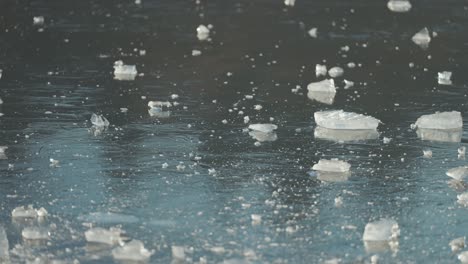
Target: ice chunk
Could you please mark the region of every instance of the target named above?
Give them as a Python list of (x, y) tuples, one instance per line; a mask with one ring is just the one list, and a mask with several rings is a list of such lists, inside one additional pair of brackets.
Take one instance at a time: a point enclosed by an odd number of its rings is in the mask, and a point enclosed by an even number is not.
[(461, 252), (458, 256), (458, 258), (462, 264), (467, 264), (468, 262), (468, 251), (465, 251)]
[(134, 80), (136, 76), (138, 73), (135, 65), (125, 65), (123, 61), (119, 60), (114, 62), (114, 79), (119, 80)]
[(331, 68), (328, 72), (328, 73), (332, 78), (336, 78), (341, 76), (345, 73), (344, 72), (343, 68), (339, 67), (335, 67)]
[(430, 33), (429, 35), (429, 31), (426, 26), (425, 28), (424, 28), (418, 32), (412, 37), (412, 41), (417, 45), (423, 48), (427, 48), (428, 47), (431, 40)]
[(465, 246), (465, 237), (458, 237), (460, 238), (453, 239), (449, 244), (449, 245), (451, 248), (452, 252), (457, 252), (464, 248)]
[(154, 253), (154, 251), (150, 251), (144, 247), (144, 245), (141, 241), (137, 240), (132, 240), (132, 241), (114, 249), (112, 251), (113, 258), (120, 261), (147, 261)]
[(10, 263), (9, 250), (9, 243), (5, 230), (3, 226), (0, 226), (0, 263)]
[(197, 32), (197, 38), (201, 41), (207, 40), (209, 37), (210, 33), (210, 29), (204, 25), (199, 25), (196, 30)]
[(319, 111), (314, 113), (315, 121), (317, 125), (323, 127), (331, 129), (342, 129), (355, 130), (359, 129), (366, 130), (372, 129), (375, 130), (378, 126), (381, 121), (373, 117), (355, 113), (353, 112), (345, 112), (342, 110), (333, 110), (329, 111)]
[(5, 152), (8, 148), (8, 146), (0, 146), (0, 160), (5, 159), (7, 159), (6, 153)]
[(316, 74), (317, 77), (322, 76), (326, 76), (327, 72), (327, 66), (325, 65), (316, 64), (315, 70)]
[(335, 82), (331, 79), (329, 80), (324, 80), (319, 82), (311, 83), (308, 86), (308, 93), (307, 95), (309, 99), (317, 101), (322, 103), (329, 104), (333, 104), (334, 98), (336, 94), (336, 89), (334, 83)]
[(294, 6), (295, 5), (295, 1), (297, 0), (284, 0), (284, 4), (287, 6)]
[(185, 259), (185, 248), (182, 246), (171, 246), (172, 258), (175, 260), (184, 261)]
[(318, 29), (316, 28), (312, 28), (308, 31), (308, 35), (313, 38), (317, 38), (318, 34), (317, 36)]
[(383, 218), (377, 221), (368, 223), (365, 227), (365, 230), (363, 236), (363, 241), (387, 241), (398, 238), (400, 234), (400, 230), (398, 224), (395, 220)]
[(450, 112), (437, 112), (433, 114), (423, 115), (417, 119), (415, 125), (417, 128), (432, 129), (453, 129), (462, 128), (463, 124), (461, 113), (457, 111), (452, 111)]
[(256, 131), (265, 132), (263, 133), (268, 133), (272, 132), (278, 128), (277, 125), (266, 123), (264, 124), (250, 124), (248, 128), (251, 130)]
[(350, 170), (351, 165), (347, 162), (336, 159), (327, 160), (325, 159), (321, 159), (318, 163), (314, 165), (312, 169), (317, 171), (338, 172), (346, 172)]
[(316, 172), (317, 178), (318, 180), (326, 182), (343, 182), (348, 180), (351, 174), (349, 171), (345, 172), (336, 172), (322, 171), (318, 171)]
[(22, 236), (24, 239), (31, 240), (45, 240), (49, 239), (50, 234), (49, 233), (46, 229), (38, 227), (27, 227), (22, 230)]
[(448, 71), (444, 71), (442, 72), (438, 72), (438, 83), (442, 85), (451, 85), (452, 83), (451, 78), (452, 74), (453, 73)]
[[(2, 77), (3, 71), (4, 70), (0, 69), (0, 80)], [(0, 104), (4, 103), (1, 101), (1, 97), (0, 99)]]
[(468, 166), (460, 166), (448, 170), (446, 173), (446, 175), (456, 180), (462, 181), (463, 180), (468, 176)]
[(416, 132), (418, 137), (423, 140), (433, 141), (446, 142), (461, 142), (462, 135), (462, 131), (463, 132), (461, 128), (457, 129), (424, 129), (418, 128)]
[[(3, 101), (0, 97), (0, 105), (3, 104)], [(0, 79), (1, 77), (1, 69), (0, 71)]]
[(390, 0), (387, 4), (388, 9), (392, 11), (393, 12), (409, 12), (412, 7), (410, 1), (406, 0)]
[(358, 130), (336, 129), (330, 129), (318, 126), (314, 129), (314, 137), (316, 138), (334, 141), (340, 142), (359, 141), (367, 140), (371, 140), (378, 139), (379, 135), (378, 131), (374, 129), (368, 130)]
[(345, 84), (344, 89), (348, 89), (354, 86), (354, 82), (353, 81), (345, 80), (344, 81)]
[(93, 113), (90, 120), (93, 125), (100, 128), (108, 127), (110, 124), (108, 120), (102, 115), (98, 115), (94, 113)]
[(427, 149), (428, 150), (423, 150), (423, 157), (426, 158), (432, 158), (432, 154), (433, 154), (431, 150)]
[(47, 216), (47, 211), (43, 208), (41, 206), (41, 208), (37, 210), (33, 207), (30, 205), (26, 207), (23, 206), (17, 207), (12, 211), (12, 217), (15, 218), (32, 218), (43, 217)]
[(466, 193), (463, 193), (459, 195), (457, 195), (457, 197), (458, 201), (457, 201), (460, 205), (467, 206), (468, 206), (468, 192), (464, 192)]
[(42, 16), (37, 16), (33, 17), (33, 25), (38, 26), (40, 26), (44, 24), (44, 17)]
[(192, 56), (200, 56), (202, 53), (200, 50), (192, 50)]
[(92, 228), (86, 231), (85, 234), (86, 241), (92, 243), (99, 243), (111, 245), (116, 245), (121, 243), (122, 239), (121, 235), (122, 231), (118, 228), (110, 228), (109, 230), (102, 228), (97, 227), (99, 228)]
[(251, 137), (259, 142), (269, 142), (276, 141), (277, 139), (277, 134), (274, 132), (267, 132), (257, 131), (253, 130), (255, 131), (249, 131), (249, 134)]

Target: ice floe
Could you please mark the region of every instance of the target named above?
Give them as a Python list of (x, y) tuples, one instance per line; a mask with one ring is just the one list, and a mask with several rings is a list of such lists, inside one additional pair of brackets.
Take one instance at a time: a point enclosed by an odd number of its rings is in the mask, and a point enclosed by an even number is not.
[(315, 121), (317, 125), (323, 127), (331, 129), (347, 129), (354, 130), (358, 129), (363, 130), (376, 130), (380, 122), (381, 121), (373, 117), (355, 113), (353, 112), (345, 112), (342, 110), (331, 110), (329, 111), (319, 111), (314, 113)]

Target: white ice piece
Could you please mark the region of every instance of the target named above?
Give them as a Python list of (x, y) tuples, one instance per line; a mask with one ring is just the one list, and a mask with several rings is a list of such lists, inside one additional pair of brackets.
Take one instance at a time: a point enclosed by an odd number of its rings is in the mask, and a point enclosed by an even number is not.
[(333, 104), (336, 93), (336, 87), (335, 87), (333, 79), (328, 79), (319, 82), (311, 83), (308, 86), (308, 93), (307, 95), (309, 99), (317, 101), (325, 104), (329, 104), (329, 105)]
[(452, 75), (452, 72), (446, 71), (442, 71), (444, 72), (438, 72), (438, 83), (442, 85), (451, 85), (452, 83), (451, 79)]
[(184, 261), (185, 259), (185, 248), (182, 246), (171, 246), (172, 258), (175, 260)]
[(331, 67), (333, 68), (329, 69), (328, 74), (331, 76), (329, 77), (336, 78), (341, 76), (345, 73), (344, 72), (343, 68), (339, 67)]
[(339, 160), (337, 159), (325, 160), (327, 159), (320, 159), (318, 163), (314, 165), (312, 169), (317, 171), (338, 172), (347, 172), (349, 171), (351, 166), (348, 162)]
[(110, 124), (108, 120), (102, 115), (98, 115), (94, 113), (93, 113), (90, 120), (93, 125), (100, 128), (108, 127)]
[(119, 60), (114, 62), (114, 79), (119, 80), (134, 80), (138, 73), (135, 65), (125, 65), (123, 61)]
[(400, 12), (398, 13), (407, 12), (411, 10), (412, 6), (409, 0), (390, 0), (387, 4), (388, 9), (393, 12)]
[(468, 206), (468, 192), (464, 192), (466, 193), (463, 193), (459, 195), (457, 195), (457, 201), (460, 205), (467, 206)]
[(277, 125), (266, 123), (264, 124), (250, 124), (248, 128), (251, 130), (256, 131), (267, 133), (268, 133), (272, 132), (278, 128)]
[(132, 240), (132, 241), (114, 249), (112, 251), (113, 258), (120, 261), (147, 261), (154, 253), (154, 251), (150, 251), (144, 247), (144, 245), (141, 241), (137, 240)]
[(315, 68), (315, 72), (317, 77), (322, 76), (326, 76), (327, 72), (327, 66), (325, 65), (316, 64)]
[(448, 170), (446, 173), (446, 175), (456, 180), (463, 181), (468, 175), (468, 166), (460, 166)]
[(468, 262), (468, 251), (465, 251), (461, 252), (459, 255), (458, 253), (458, 258), (462, 264), (467, 264)]
[(119, 228), (114, 228), (106, 229), (98, 227), (94, 228), (92, 228), (86, 231), (85, 234), (86, 241), (90, 243), (98, 243), (111, 245), (115, 245), (119, 244), (123, 241), (122, 240), (121, 236), (122, 232)]
[(5, 230), (3, 226), (0, 226), (0, 263), (10, 263), (9, 250), (9, 243)]
[(200, 56), (202, 53), (200, 50), (192, 50), (192, 56)]
[(30, 205), (26, 207), (24, 206), (16, 207), (12, 212), (12, 218), (31, 218), (44, 217), (48, 215), (47, 210), (41, 207), (40, 209), (35, 209)]
[(170, 102), (166, 101), (149, 101), (148, 103), (148, 107), (151, 108), (162, 108), (160, 109), (167, 107), (167, 108), (172, 107), (172, 104)]
[(297, 0), (284, 0), (284, 4), (287, 6), (294, 6), (295, 5), (295, 1)]
[(423, 150), (423, 157), (426, 158), (430, 158), (428, 159), (432, 158), (432, 154), (433, 154), (431, 150), (429, 149), (425, 150)]
[(314, 113), (315, 122), (319, 126), (331, 129), (342, 129), (355, 130), (359, 129), (366, 130), (376, 130), (380, 122), (381, 121), (373, 117), (355, 113), (353, 112), (345, 112), (342, 110), (332, 110), (328, 111), (319, 111)]
[(461, 142), (462, 134), (463, 132), (461, 128), (455, 129), (430, 129), (418, 128), (416, 131), (418, 137), (423, 140), (433, 141), (446, 142)]
[(316, 33), (318, 33), (318, 29), (314, 27), (315, 28), (311, 28), (308, 32), (308, 35), (313, 38), (317, 38), (318, 34)]
[(42, 16), (36, 16), (34, 17), (33, 18), (33, 25), (40, 26), (44, 24), (44, 17)]
[[(3, 104), (3, 100), (0, 98), (0, 105)], [(0, 72), (0, 78), (1, 78), (1, 72)], [(1, 71), (1, 70), (0, 70)]]
[(199, 25), (196, 30), (197, 32), (197, 38), (201, 41), (207, 40), (209, 37), (210, 33), (210, 29), (204, 25)]
[(417, 128), (430, 129), (438, 129), (442, 130), (449, 129), (457, 129), (462, 128), (463, 124), (461, 113), (457, 111), (453, 111), (449, 112), (437, 112), (433, 114), (423, 115), (414, 123)]
[(449, 245), (451, 248), (452, 252), (457, 252), (464, 248), (465, 246), (465, 237), (458, 237), (460, 238), (453, 239), (449, 244)]
[(365, 227), (365, 230), (363, 236), (363, 241), (387, 241), (398, 238), (400, 234), (400, 230), (398, 224), (395, 220), (383, 218), (377, 221), (368, 223)]
[(45, 240), (49, 239), (50, 234), (49, 233), (46, 229), (38, 227), (27, 227), (22, 230), (22, 236), (24, 239), (31, 240)]
[(412, 41), (417, 45), (423, 48), (427, 48), (428, 47), (431, 40), (431, 39), (428, 28), (426, 27), (424, 28), (418, 32), (412, 37)]
[(458, 159), (465, 159), (466, 151), (466, 147), (464, 146), (460, 146), (462, 147), (459, 147), (457, 151), (458, 151)]
[(8, 146), (0, 146), (0, 160), (5, 159), (7, 159), (6, 153), (5, 152), (8, 148)]

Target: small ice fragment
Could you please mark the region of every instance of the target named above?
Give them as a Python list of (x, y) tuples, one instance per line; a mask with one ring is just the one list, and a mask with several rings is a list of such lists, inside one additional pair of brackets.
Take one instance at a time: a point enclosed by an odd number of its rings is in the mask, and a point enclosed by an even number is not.
[(141, 241), (137, 240), (132, 240), (132, 241), (123, 245), (112, 250), (112, 254), (114, 259), (122, 261), (147, 261), (154, 253), (154, 251), (150, 251), (145, 248), (143, 243)]
[(314, 137), (316, 138), (340, 142), (358, 141), (378, 139), (379, 135), (378, 131), (374, 129), (358, 130), (336, 129), (330, 129), (318, 126), (314, 129)]
[(254, 110), (260, 111), (263, 107), (262, 105), (254, 105)]
[(0, 146), (0, 160), (5, 159), (7, 159), (6, 153), (5, 152), (8, 148), (8, 146)]
[(315, 122), (319, 126), (331, 129), (344, 129), (357, 130), (361, 129), (366, 130), (376, 130), (380, 122), (381, 121), (373, 117), (355, 113), (353, 112), (345, 112), (342, 110), (332, 110), (328, 111), (319, 111), (314, 113)]
[(458, 148), (458, 159), (465, 159), (466, 149), (466, 147), (464, 146), (462, 146)]
[[(0, 80), (2, 77), (3, 71), (4, 70), (0, 69)], [(1, 105), (2, 103), (3, 102), (0, 103)], [(0, 100), (1, 102), (1, 97)]]
[(448, 71), (444, 71), (442, 72), (438, 72), (438, 83), (442, 85), (451, 85), (452, 83), (451, 78), (452, 74), (453, 73)]
[(468, 176), (468, 166), (460, 166), (448, 170), (446, 173), (446, 175), (456, 180), (462, 181), (463, 180)]
[(39, 218), (43, 218), (47, 216), (48, 214), (47, 210), (45, 208), (41, 207), (40, 209), (36, 210), (37, 215)]
[(258, 214), (253, 214), (251, 215), (252, 223), (255, 224), (260, 224), (262, 220), (262, 216)]
[(37, 210), (35, 209), (30, 205), (26, 207), (23, 206), (17, 207), (12, 211), (12, 218), (36, 218), (38, 215)]
[(316, 64), (315, 70), (316, 74), (317, 77), (322, 76), (326, 76), (327, 72), (327, 66), (325, 65)]
[(468, 192), (464, 192), (466, 193), (463, 193), (459, 195), (457, 195), (457, 200), (458, 198), (457, 202), (461, 205), (466, 206), (464, 207), (468, 206)]
[(40, 26), (44, 24), (44, 17), (42, 16), (37, 16), (33, 17), (33, 25), (38, 26)]
[(336, 78), (341, 76), (345, 73), (344, 72), (343, 68), (339, 67), (332, 67), (328, 72), (328, 73), (332, 78)]
[(341, 196), (337, 196), (339, 197), (335, 197), (334, 201), (335, 205), (335, 207), (342, 207), (343, 203), (343, 200)]
[(0, 226), (0, 263), (10, 263), (9, 250), (9, 243), (8, 238), (6, 234), (5, 230), (3, 226)]
[(171, 246), (172, 257), (174, 260), (178, 260), (183, 261), (185, 260), (185, 248), (182, 246)]
[(423, 150), (423, 157), (426, 158), (430, 158), (428, 159), (432, 158), (432, 151), (428, 149), (427, 150)]
[(458, 258), (462, 264), (467, 264), (468, 262), (468, 251), (465, 251), (461, 252), (459, 255), (458, 253)]
[(250, 122), (250, 120), (249, 116), (244, 116), (243, 120), (244, 118), (244, 123), (246, 124)]
[(354, 86), (354, 82), (352, 81), (344, 80), (345, 85), (344, 88), (344, 89), (348, 89)]
[(317, 36), (318, 29), (316, 28), (312, 28), (308, 31), (308, 35), (313, 38), (317, 38), (318, 34)]
[(50, 161), (50, 165), (48, 166), (53, 167), (57, 168), (55, 167), (60, 167), (59, 162), (59, 160), (56, 160), (52, 158), (50, 158), (49, 161)]
[(271, 124), (265, 123), (267, 124), (250, 124), (248, 128), (251, 130), (256, 131), (265, 132), (263, 133), (268, 133), (272, 132), (278, 128), (277, 125)]
[(168, 168), (169, 164), (167, 163), (163, 163), (161, 167), (164, 169)]
[(141, 0), (135, 0), (135, 4), (140, 5), (141, 4)]
[[(3, 100), (0, 98), (0, 105), (3, 104)], [(1, 78), (1, 72), (0, 72), (0, 78)], [(1, 71), (1, 70), (0, 70)]]
[(202, 53), (200, 50), (192, 50), (192, 56), (200, 56)]
[(417, 45), (423, 48), (427, 48), (428, 47), (431, 40), (431, 38), (428, 30), (426, 26), (425, 28), (424, 28), (418, 32), (412, 37), (412, 41)]
[(295, 5), (295, 1), (297, 0), (284, 0), (284, 4), (287, 6), (294, 6)]
[(324, 159), (320, 159), (318, 163), (314, 165), (312, 169), (317, 171), (338, 172), (346, 172), (350, 170), (351, 165), (347, 162), (335, 159), (328, 160)]
[(397, 222), (391, 219), (386, 219), (384, 218), (377, 221), (368, 223), (365, 227), (365, 230), (363, 236), (363, 241), (387, 241), (398, 238), (400, 234), (400, 230)]
[(90, 120), (93, 125), (100, 128), (104, 128), (109, 126), (110, 124), (108, 120), (102, 115), (98, 115), (94, 113), (93, 113)]
[(393, 12), (409, 12), (412, 7), (411, 3), (407, 0), (390, 0), (387, 4), (388, 9)]
[(31, 240), (45, 240), (49, 239), (50, 234), (49, 233), (47, 230), (39, 227), (27, 227), (22, 230), (22, 236), (24, 239)]
[(209, 28), (204, 25), (199, 25), (196, 30), (197, 32), (197, 38), (201, 41), (207, 40), (209, 38), (210, 30)]
[(449, 246), (451, 247), (451, 251), (453, 252), (457, 252), (464, 248), (465, 246), (465, 237), (461, 237), (454, 239), (451, 242), (450, 240)]
[(114, 62), (114, 79), (119, 80), (134, 80), (138, 73), (135, 65), (125, 65), (122, 60), (119, 60)]
[(423, 115), (414, 123), (417, 128), (432, 129), (453, 129), (462, 128), (463, 124), (461, 113), (457, 111), (452, 111), (450, 112), (437, 112), (433, 114)]
[(90, 243), (98, 243), (112, 245), (117, 245), (121, 243), (122, 241), (121, 235), (122, 231), (120, 229), (116, 228), (110, 228), (109, 230), (102, 228), (96, 227), (98, 228), (92, 228), (86, 231), (85, 234), (86, 241)]
[(392, 139), (390, 138), (384, 137), (383, 140), (384, 145), (385, 144), (389, 144), (390, 143)]
[(454, 129), (430, 129), (418, 128), (416, 131), (418, 137), (423, 140), (435, 141), (444, 142), (461, 142), (462, 134), (463, 133), (462, 128)]

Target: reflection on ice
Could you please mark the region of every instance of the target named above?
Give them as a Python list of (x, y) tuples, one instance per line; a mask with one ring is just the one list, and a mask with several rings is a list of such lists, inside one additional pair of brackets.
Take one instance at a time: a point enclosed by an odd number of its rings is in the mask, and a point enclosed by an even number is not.
[(335, 87), (333, 79), (329, 79), (318, 82), (312, 83), (311, 83), (307, 86), (308, 92), (308, 97), (309, 99), (318, 101), (322, 103), (328, 104), (332, 104), (334, 100), (334, 98), (336, 94), (336, 87)]
[(150, 109), (148, 110), (148, 114), (152, 117), (165, 118), (170, 117), (171, 113), (171, 112), (167, 110), (168, 108), (172, 107), (172, 103), (171, 103), (167, 101), (150, 101), (148, 102), (148, 106)]
[(22, 236), (24, 239), (31, 240), (45, 240), (49, 239), (50, 234), (49, 234), (48, 230), (45, 229), (40, 227), (25, 227), (22, 232)]
[(254, 139), (260, 142), (276, 141), (277, 139), (277, 134), (274, 132), (267, 132), (257, 131), (253, 130), (255, 131), (249, 131), (249, 135)]
[(378, 130), (367, 130), (369, 129), (362, 130), (358, 130), (336, 129), (330, 129), (318, 126), (317, 126), (314, 131), (315, 138), (341, 142), (356, 141), (369, 140), (378, 139), (379, 135)]
[(468, 166), (460, 166), (448, 170), (446, 173), (446, 175), (456, 180), (461, 181), (468, 177)]
[(426, 129), (418, 128), (416, 132), (418, 137), (423, 140), (433, 141), (448, 142), (461, 142), (462, 134), (462, 129), (451, 129), (447, 130), (435, 129)]
[(343, 182), (348, 180), (351, 175), (351, 173), (350, 171), (344, 172), (334, 172), (322, 171), (318, 171), (316, 172), (317, 178), (318, 180), (326, 182)]

